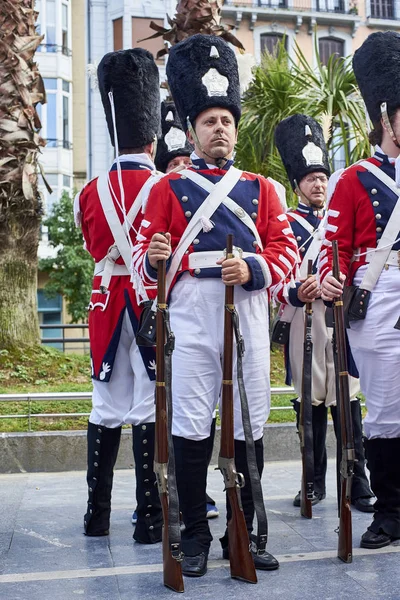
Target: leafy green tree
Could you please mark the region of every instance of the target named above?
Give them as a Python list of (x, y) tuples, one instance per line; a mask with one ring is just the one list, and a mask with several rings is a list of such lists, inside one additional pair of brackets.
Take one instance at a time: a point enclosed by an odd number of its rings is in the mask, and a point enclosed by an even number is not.
[(351, 56), (344, 59), (332, 54), (327, 65), (321, 63), (317, 43), (315, 47), (316, 69), (311, 66), (298, 46), (295, 47), (296, 60), (290, 60), (282, 40), (273, 54), (265, 53), (262, 57), (261, 64), (255, 68), (253, 80), (243, 99), (243, 115), (240, 125), (236, 160), (241, 168), (272, 177), (286, 185), (288, 204), (293, 205), (296, 201), (287, 179), (286, 173), (274, 143), (274, 132), (277, 125), (281, 120), (296, 113), (302, 113), (314, 117), (323, 127), (331, 157), (343, 148), (345, 167), (370, 154), (364, 105), (357, 86), (351, 63)]
[(48, 227), (49, 243), (56, 251), (55, 258), (40, 259), (39, 270), (49, 273), (49, 280), (45, 287), (46, 295), (51, 297), (61, 293), (66, 300), (67, 309), (73, 323), (87, 321), (87, 307), (91, 293), (94, 262), (89, 253), (84, 249), (82, 232), (75, 226), (73, 212), (73, 199), (64, 191), (59, 201), (53, 205), (50, 216), (43, 223)]

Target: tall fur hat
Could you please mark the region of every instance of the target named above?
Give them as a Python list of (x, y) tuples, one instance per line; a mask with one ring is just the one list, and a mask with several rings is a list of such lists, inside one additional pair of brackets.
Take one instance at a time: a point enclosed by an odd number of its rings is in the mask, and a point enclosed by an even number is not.
[(179, 156), (190, 156), (193, 148), (187, 139), (186, 135), (183, 130), (174, 103), (170, 101), (163, 101), (161, 104), (161, 119), (162, 137), (158, 140), (157, 151), (155, 161), (156, 168), (161, 171), (165, 172), (170, 161)]
[(173, 46), (170, 50), (166, 71), (170, 89), (184, 130), (188, 130), (187, 117), (193, 126), (198, 115), (205, 110), (214, 107), (227, 108), (233, 115), (237, 127), (241, 114), (240, 86), (237, 60), (234, 52), (224, 40), (217, 36), (196, 34)]
[(119, 148), (139, 148), (151, 143), (160, 132), (160, 102), (159, 73), (152, 54), (141, 48), (110, 52), (103, 57), (98, 67), (98, 82), (111, 142), (115, 146), (113, 125), (110, 102), (108, 94), (112, 90), (114, 102), (118, 143)]
[(355, 53), (353, 59), (353, 68), (359, 87), (367, 108), (371, 121), (376, 125), (381, 119), (380, 104), (386, 101), (389, 114), (400, 106), (400, 35), (392, 30), (384, 32), (376, 32), (368, 36), (362, 45)]
[(277, 126), (275, 130), (275, 142), (288, 176), (290, 182), (294, 190), (303, 178), (310, 173), (317, 172), (324, 172), (329, 178), (330, 172), (328, 154), (321, 126), (312, 118), (308, 116), (300, 114), (295, 114), (281, 121)]

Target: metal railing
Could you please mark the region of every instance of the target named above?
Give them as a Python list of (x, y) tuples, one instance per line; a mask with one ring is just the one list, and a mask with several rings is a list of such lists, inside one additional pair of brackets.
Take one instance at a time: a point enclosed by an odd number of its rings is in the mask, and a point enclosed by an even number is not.
[[(345, 0), (225, 0), (224, 5), (229, 6), (248, 8), (263, 8), (274, 9), (275, 11), (286, 10), (300, 13), (305, 12), (331, 13), (344, 14), (357, 14), (357, 9), (353, 6), (346, 6)], [(374, 0), (377, 1), (391, 1), (389, 0)]]
[(53, 324), (41, 324), (40, 327), (41, 330), (55, 330), (62, 329), (63, 333), (62, 337), (41, 337), (41, 344), (53, 344), (57, 343), (62, 344), (62, 351), (65, 352), (65, 344), (70, 343), (78, 343), (83, 345), (80, 349), (85, 351), (89, 349), (84, 346), (84, 345), (89, 343), (89, 337), (65, 337), (64, 330), (69, 329), (88, 329), (88, 323), (76, 324), (61, 324), (55, 323)]
[[(33, 418), (46, 418), (87, 417), (91, 414), (89, 412), (79, 413), (38, 413), (32, 412), (32, 403), (37, 402), (48, 402), (55, 401), (59, 402), (82, 401), (90, 401), (92, 396), (92, 392), (52, 392), (48, 393), (34, 393), (12, 394), (0, 394), (0, 403), (5, 402), (23, 402), (28, 403), (28, 411), (24, 414), (12, 414), (0, 415), (0, 419), (28, 419), (28, 431), (31, 431), (32, 421)], [(283, 395), (295, 393), (294, 387), (275, 387), (271, 388), (271, 395)], [(292, 405), (280, 407), (271, 407), (271, 411), (292, 410)]]

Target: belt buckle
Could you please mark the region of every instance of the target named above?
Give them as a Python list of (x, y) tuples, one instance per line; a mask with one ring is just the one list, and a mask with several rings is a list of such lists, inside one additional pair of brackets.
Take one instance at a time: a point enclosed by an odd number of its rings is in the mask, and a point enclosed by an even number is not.
[[(232, 254), (234, 258), (236, 258), (238, 257), (242, 259), (243, 254), (243, 250), (240, 247), (234, 246), (232, 248)], [(226, 259), (227, 254), (226, 247), (223, 251), (223, 255)], [(400, 267), (400, 262), (399, 264), (399, 269)]]

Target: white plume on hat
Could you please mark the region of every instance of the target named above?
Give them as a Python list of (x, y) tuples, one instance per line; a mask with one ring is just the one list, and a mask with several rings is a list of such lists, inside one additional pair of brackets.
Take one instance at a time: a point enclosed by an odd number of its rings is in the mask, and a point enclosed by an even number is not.
[(240, 88), (241, 95), (243, 95), (250, 85), (254, 77), (253, 69), (256, 64), (255, 58), (252, 54), (248, 53), (237, 53), (236, 57), (238, 65)]

